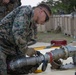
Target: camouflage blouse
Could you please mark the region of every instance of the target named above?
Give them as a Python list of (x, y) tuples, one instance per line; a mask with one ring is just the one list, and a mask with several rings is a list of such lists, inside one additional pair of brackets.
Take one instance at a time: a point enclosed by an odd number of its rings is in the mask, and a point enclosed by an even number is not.
[(0, 25), (0, 38), (5, 38), (3, 39), (7, 40), (7, 43), (10, 42), (10, 44), (14, 45), (11, 47), (16, 46), (20, 49), (18, 50), (21, 50), (22, 52), (26, 52), (27, 46), (27, 44), (31, 37), (30, 35), (31, 35), (32, 28), (31, 24), (33, 21), (32, 20), (33, 12), (31, 7), (29, 6), (22, 6), (18, 7), (15, 9), (5, 17), (1, 20)]

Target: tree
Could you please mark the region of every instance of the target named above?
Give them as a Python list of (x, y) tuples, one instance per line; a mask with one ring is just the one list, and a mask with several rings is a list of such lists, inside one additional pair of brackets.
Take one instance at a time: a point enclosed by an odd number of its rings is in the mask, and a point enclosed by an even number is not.
[(53, 10), (59, 11), (57, 10), (64, 11), (65, 13), (69, 13), (68, 14), (74, 11), (76, 11), (76, 0), (60, 0), (56, 1), (52, 0), (47, 0), (46, 3), (50, 4)]

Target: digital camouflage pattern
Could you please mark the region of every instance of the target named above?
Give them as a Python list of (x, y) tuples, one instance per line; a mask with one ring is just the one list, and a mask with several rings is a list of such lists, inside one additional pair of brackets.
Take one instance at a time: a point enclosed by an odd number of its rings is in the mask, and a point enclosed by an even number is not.
[(37, 25), (34, 21), (32, 24), (32, 31), (33, 39), (36, 39), (37, 41)]
[(25, 52), (24, 48), (28, 41), (30, 41), (30, 38), (32, 37), (30, 37), (32, 29), (31, 23), (32, 19), (31, 21), (32, 15), (32, 9), (30, 7), (26, 6), (23, 6), (19, 7), (13, 11), (4, 18), (1, 20), (0, 27), (0, 34), (1, 38), (3, 38), (7, 40), (7, 42), (8, 40), (10, 44), (11, 43), (16, 46), (17, 45), (18, 46), (20, 50), (24, 50)]
[(2, 67), (1, 64), (2, 66), (2, 62), (4, 66), (6, 66), (5, 61), (7, 56), (10, 55), (16, 55), (18, 53), (18, 49), (21, 53), (25, 54), (27, 50), (29, 50), (27, 46), (27, 43), (31, 40), (29, 39), (33, 37), (31, 37), (32, 31), (32, 23), (33, 21), (32, 20), (33, 12), (31, 7), (27, 6), (22, 6), (18, 7), (15, 9), (5, 17), (1, 20), (0, 25), (0, 54), (1, 52), (2, 56), (0, 56), (0, 73), (3, 73), (1, 74), (0, 75), (6, 75), (6, 67)]
[(11, 1), (7, 4), (3, 4), (3, 1), (2, 3), (3, 0), (0, 0), (0, 20), (4, 17), (14, 9), (19, 6), (21, 5), (21, 0), (9, 0)]

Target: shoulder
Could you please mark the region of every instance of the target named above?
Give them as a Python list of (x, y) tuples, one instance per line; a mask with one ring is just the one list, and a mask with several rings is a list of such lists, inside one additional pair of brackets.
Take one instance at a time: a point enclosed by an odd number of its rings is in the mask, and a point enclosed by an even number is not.
[(20, 11), (21, 12), (27, 14), (31, 14), (29, 13), (33, 12), (33, 10), (31, 6), (21, 6), (19, 7)]
[(32, 7), (30, 6), (20, 6), (20, 9), (30, 11), (32, 11)]

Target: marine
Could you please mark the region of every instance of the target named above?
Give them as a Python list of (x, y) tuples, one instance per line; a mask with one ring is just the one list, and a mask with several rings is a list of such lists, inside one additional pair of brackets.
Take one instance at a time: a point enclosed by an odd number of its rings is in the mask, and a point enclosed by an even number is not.
[(19, 6), (21, 6), (21, 0), (7, 0), (10, 2), (6, 3), (4, 1), (6, 0), (0, 0), (0, 20), (4, 17), (14, 9)]
[(32, 37), (31, 38), (32, 29), (32, 25), (33, 23), (31, 22), (36, 22), (38, 24), (42, 24), (49, 20), (51, 13), (50, 8), (45, 4), (41, 4), (37, 6), (34, 10), (33, 12), (33, 9), (29, 6), (20, 6), (15, 9), (3, 18), (0, 22), (0, 75), (7, 75), (7, 60), (8, 56), (10, 58), (9, 56), (13, 56), (12, 57), (19, 55), (23, 55), (25, 56), (27, 55), (31, 57), (33, 55), (37, 54), (37, 50), (36, 52), (33, 48), (28, 48), (28, 43)]

